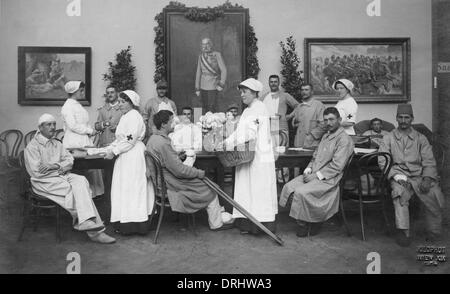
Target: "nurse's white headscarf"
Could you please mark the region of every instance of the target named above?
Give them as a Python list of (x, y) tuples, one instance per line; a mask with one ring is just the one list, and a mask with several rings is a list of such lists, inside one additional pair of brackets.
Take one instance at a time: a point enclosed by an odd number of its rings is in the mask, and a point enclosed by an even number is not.
[(56, 120), (54, 116), (50, 114), (46, 113), (42, 115), (41, 115), (38, 121), (38, 126), (42, 125), (43, 123), (50, 122), (56, 122)]
[(82, 82), (80, 81), (70, 81), (65, 84), (64, 88), (67, 94), (72, 94), (79, 90), (80, 86)]
[(135, 91), (131, 90), (126, 90), (121, 93), (123, 93), (127, 96), (136, 107), (139, 107), (140, 103), (140, 97)]
[(354, 85), (350, 80), (346, 79), (340, 79), (336, 81), (335, 81), (332, 86), (333, 89), (337, 89), (336, 88), (337, 83), (341, 83), (346, 87), (349, 92), (353, 92), (352, 91), (354, 87)]
[(250, 78), (243, 81), (239, 84), (238, 88), (242, 86), (245, 87), (246, 87), (256, 92), (261, 92), (263, 89), (263, 84), (259, 81), (253, 78)]

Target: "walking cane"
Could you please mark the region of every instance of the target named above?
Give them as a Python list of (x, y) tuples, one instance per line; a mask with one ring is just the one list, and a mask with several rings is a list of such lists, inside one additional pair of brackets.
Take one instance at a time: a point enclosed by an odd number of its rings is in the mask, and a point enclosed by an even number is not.
[(222, 190), (220, 189), (216, 183), (209, 179), (209, 178), (206, 177), (201, 180), (221, 197), (230, 204), (234, 207), (241, 213), (245, 216), (253, 223), (264, 232), (268, 235), (280, 245), (282, 246), (284, 245), (284, 241), (276, 235), (269, 230), (268, 228), (263, 225), (257, 220), (246, 210), (239, 204), (235, 201)]

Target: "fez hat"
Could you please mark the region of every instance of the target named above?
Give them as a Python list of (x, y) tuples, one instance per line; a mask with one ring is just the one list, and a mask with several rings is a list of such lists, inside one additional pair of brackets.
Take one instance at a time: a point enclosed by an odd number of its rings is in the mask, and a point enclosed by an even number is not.
[(408, 114), (412, 116), (413, 116), (413, 112), (412, 105), (410, 104), (399, 104), (397, 108), (397, 115), (402, 114)]

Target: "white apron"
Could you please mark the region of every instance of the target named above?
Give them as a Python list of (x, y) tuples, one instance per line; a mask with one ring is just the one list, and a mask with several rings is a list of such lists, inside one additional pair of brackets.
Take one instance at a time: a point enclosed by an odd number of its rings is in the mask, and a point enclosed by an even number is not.
[[(64, 123), (64, 137), (62, 143), (65, 148), (82, 148), (88, 146), (94, 146), (93, 142), (89, 136), (93, 130), (89, 125), (89, 115), (85, 108), (76, 100), (69, 98), (64, 104), (61, 110), (62, 119)], [(83, 174), (88, 180), (94, 197), (104, 194), (104, 186), (102, 174), (102, 171), (97, 169), (85, 170)]]
[[(278, 212), (275, 164), (270, 133), (270, 126), (269, 117), (264, 103), (256, 99), (245, 109), (238, 123), (236, 131), (227, 138), (226, 143), (228, 146), (243, 143), (250, 138), (256, 138), (256, 147), (254, 160), (249, 163), (241, 164), (236, 167), (235, 182), (234, 199), (260, 222), (271, 222), (275, 221), (275, 216)], [(233, 208), (233, 218), (241, 218), (246, 217)]]
[(122, 116), (116, 130), (116, 139), (111, 145), (107, 147), (112, 149), (114, 153), (119, 155), (115, 163), (111, 191), (111, 222), (119, 222), (123, 223), (134, 222), (144, 222), (148, 220), (148, 216), (152, 213), (154, 202), (154, 192), (152, 183), (146, 178), (145, 146), (142, 141), (145, 135), (145, 125), (142, 116), (135, 110), (131, 110)]

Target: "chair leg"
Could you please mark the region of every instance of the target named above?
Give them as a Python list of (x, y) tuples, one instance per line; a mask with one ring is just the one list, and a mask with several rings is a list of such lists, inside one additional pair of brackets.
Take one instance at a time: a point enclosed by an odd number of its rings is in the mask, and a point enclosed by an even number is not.
[(339, 200), (340, 204), (340, 209), (342, 217), (347, 233), (348, 236), (350, 236), (352, 235), (347, 220), (345, 213), (343, 202), (342, 196)]
[(36, 232), (38, 228), (38, 225), (40, 217), (40, 212), (41, 212), (39, 208), (33, 207), (32, 206), (32, 211), (35, 212), (31, 215), (33, 215), (33, 231)]
[(160, 228), (162, 221), (164, 213), (164, 206), (163, 204), (160, 208), (160, 213), (157, 226), (155, 234), (153, 243), (156, 244), (157, 244), (157, 239), (159, 234)]
[(22, 239), (24, 232), (29, 220), (29, 217), (28, 204), (26, 199), (24, 202), (22, 214), (22, 226), (19, 235), (17, 239), (17, 242), (20, 242)]
[(151, 214), (149, 218), (149, 223), (151, 226), (153, 219), (153, 218), (155, 214), (157, 211), (156, 205), (155, 204)]
[(56, 239), (59, 244), (61, 242), (60, 221), (60, 210), (59, 206), (56, 206)]
[(362, 196), (360, 194), (359, 197), (359, 202), (360, 218), (361, 228), (362, 240), (365, 241), (366, 241), (365, 237), (364, 222), (363, 204), (362, 200)]
[(384, 196), (385, 195), (381, 196), (381, 200), (382, 210), (383, 215), (387, 232), (390, 232), (390, 228), (391, 228), (389, 220), (387, 216), (386, 207), (385, 198), (384, 200)]
[(193, 213), (192, 215), (191, 213), (192, 223), (192, 230), (195, 236), (197, 237), (196, 226), (195, 213)]

